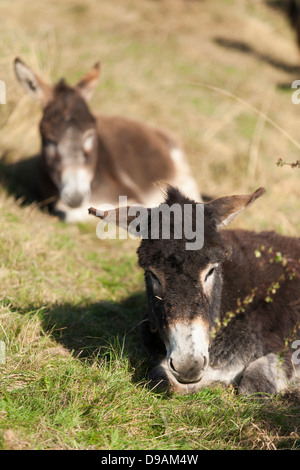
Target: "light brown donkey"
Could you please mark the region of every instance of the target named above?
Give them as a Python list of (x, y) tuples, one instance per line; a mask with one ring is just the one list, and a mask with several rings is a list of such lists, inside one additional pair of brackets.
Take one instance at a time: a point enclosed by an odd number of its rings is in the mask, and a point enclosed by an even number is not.
[(14, 63), (16, 75), (21, 85), (30, 96), (41, 104), (43, 113), (40, 125), (40, 130), (42, 145), (41, 152), (38, 158), (39, 172), (39, 188), (44, 199), (52, 198), (57, 199), (52, 210), (68, 222), (84, 220), (88, 215), (87, 208), (93, 205), (104, 207), (108, 204), (119, 206), (119, 196), (127, 196), (129, 202), (152, 206), (162, 202), (163, 197), (159, 188), (155, 186), (155, 182), (164, 181), (180, 189), (184, 194), (199, 201), (199, 194), (196, 183), (192, 177), (183, 152), (178, 143), (164, 131), (124, 117), (99, 115), (94, 116), (87, 105), (100, 76), (100, 67), (98, 63), (74, 86), (70, 86), (62, 79), (53, 87), (46, 83), (21, 60), (17, 57)]

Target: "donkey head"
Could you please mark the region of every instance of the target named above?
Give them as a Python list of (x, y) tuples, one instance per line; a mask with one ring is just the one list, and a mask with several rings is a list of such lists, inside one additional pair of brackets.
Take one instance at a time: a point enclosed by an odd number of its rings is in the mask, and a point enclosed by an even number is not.
[[(219, 314), (222, 288), (222, 263), (226, 258), (227, 253), (219, 231), (222, 226), (226, 225), (240, 212), (250, 205), (253, 201), (264, 193), (264, 189), (260, 188), (251, 195), (223, 197), (208, 203), (204, 204), (204, 216), (202, 220), (202, 227), (195, 222), (197, 203), (186, 198), (176, 189), (169, 188), (165, 203), (170, 207), (178, 203), (184, 213), (188, 205), (192, 207), (192, 225), (204, 231), (204, 242), (201, 249), (191, 250), (186, 249), (187, 240), (184, 235), (180, 238), (171, 235), (175, 233), (176, 217), (172, 220), (169, 240), (161, 236), (164, 222), (160, 219), (159, 235), (154, 238), (144, 237), (138, 249), (139, 265), (145, 270), (145, 279), (148, 301), (148, 317), (151, 332), (158, 334), (165, 347), (166, 359), (169, 370), (175, 379), (181, 383), (194, 383), (200, 380), (209, 363), (210, 331)], [(147, 209), (148, 229), (153, 220), (151, 216), (152, 209)], [(109, 210), (101, 217), (111, 219), (111, 215)], [(181, 218), (180, 223), (188, 218)], [(128, 223), (133, 219), (128, 218)]]
[(71, 87), (61, 80), (53, 87), (46, 83), (18, 58), (14, 62), (16, 75), (20, 83), (31, 98), (39, 102), (43, 110), (43, 114), (40, 124), (40, 130), (42, 145), (42, 159), (47, 172), (58, 189), (62, 202), (71, 207), (78, 207), (89, 197), (97, 160), (97, 141), (96, 120), (88, 108), (87, 101), (92, 95), (93, 90), (98, 82), (100, 67), (97, 63), (91, 71), (80, 80), (75, 87)]

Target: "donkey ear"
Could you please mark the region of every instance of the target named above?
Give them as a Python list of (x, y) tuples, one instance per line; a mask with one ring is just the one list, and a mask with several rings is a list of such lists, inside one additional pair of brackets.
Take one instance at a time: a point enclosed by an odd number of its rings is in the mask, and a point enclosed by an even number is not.
[(209, 207), (212, 212), (212, 217), (216, 220), (217, 228), (221, 228), (229, 224), (238, 214), (244, 210), (254, 202), (258, 197), (262, 196), (265, 192), (265, 188), (259, 188), (254, 192), (250, 194), (246, 195), (237, 195), (226, 197), (222, 197), (208, 203), (206, 203), (204, 207)]
[(101, 67), (99, 62), (94, 65), (94, 67), (77, 83), (76, 87), (82, 96), (86, 101), (89, 101), (92, 96), (93, 92), (99, 81)]
[[(135, 216), (128, 216), (128, 211), (129, 207), (125, 208), (118, 208), (109, 210), (101, 210), (91, 207), (87, 210), (89, 214), (99, 218), (102, 220), (104, 220), (109, 223), (114, 223), (119, 226), (122, 226), (122, 228), (127, 229), (128, 225), (134, 220)], [(122, 220), (121, 211), (121, 210), (126, 211), (125, 216), (127, 213), (126, 222), (126, 226), (124, 226), (124, 221)]]
[(150, 210), (143, 206), (128, 206), (126, 207), (122, 207), (110, 210), (98, 210), (92, 207), (88, 209), (88, 213), (97, 217), (98, 217), (107, 223), (110, 223), (118, 226), (136, 237), (144, 237), (148, 236), (148, 228), (149, 212)]
[(43, 108), (45, 107), (51, 98), (52, 94), (52, 87), (44, 82), (38, 75), (36, 75), (21, 59), (17, 58), (14, 61), (14, 67), (16, 76), (21, 85), (27, 94), (34, 100), (39, 102)]

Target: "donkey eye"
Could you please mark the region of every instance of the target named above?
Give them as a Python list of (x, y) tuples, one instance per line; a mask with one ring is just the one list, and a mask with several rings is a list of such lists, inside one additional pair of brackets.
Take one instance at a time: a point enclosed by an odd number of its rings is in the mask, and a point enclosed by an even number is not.
[(161, 283), (159, 279), (152, 271), (148, 271), (148, 272), (153, 283), (159, 286), (161, 286)]
[(52, 145), (56, 146), (56, 142), (53, 140), (50, 139), (52, 138), (43, 138), (44, 147), (45, 145), (46, 147)]
[(205, 278), (205, 281), (212, 275), (215, 270), (215, 267), (212, 267), (207, 274)]
[(204, 281), (207, 282), (211, 276), (212, 276), (216, 269), (218, 265), (216, 264), (212, 266), (211, 267), (206, 274), (204, 278)]
[(92, 151), (94, 144), (94, 139), (95, 137), (93, 129), (85, 133), (83, 140), (83, 149), (86, 154), (88, 154)]
[(47, 140), (44, 142), (44, 146), (45, 152), (47, 157), (51, 159), (55, 157), (57, 153), (57, 146), (53, 141)]

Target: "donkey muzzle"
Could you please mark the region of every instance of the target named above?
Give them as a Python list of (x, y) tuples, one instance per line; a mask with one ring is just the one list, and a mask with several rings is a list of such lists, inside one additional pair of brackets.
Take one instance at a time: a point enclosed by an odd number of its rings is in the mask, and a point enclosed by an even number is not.
[(175, 360), (172, 356), (169, 358), (168, 365), (170, 370), (178, 382), (183, 383), (194, 383), (200, 381), (208, 363), (208, 358), (205, 356), (193, 357), (195, 356), (188, 356), (182, 360)]
[(81, 206), (83, 202), (87, 199), (89, 193), (88, 192), (84, 194), (81, 193), (77, 191), (69, 193), (63, 192), (62, 191), (61, 195), (63, 202), (72, 208), (77, 208)]
[(61, 198), (65, 204), (72, 208), (77, 208), (81, 206), (84, 202), (88, 200), (91, 192), (90, 181), (90, 177), (87, 171), (81, 170), (66, 170), (62, 176), (62, 181), (60, 187), (60, 194)]
[(208, 345), (208, 337), (207, 330), (203, 322), (198, 320), (189, 324), (177, 323), (169, 329), (168, 340), (166, 345), (167, 353), (167, 363), (169, 369), (178, 382), (185, 383), (192, 383), (197, 382), (202, 378), (203, 374), (207, 367), (209, 362)]

